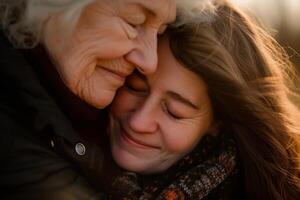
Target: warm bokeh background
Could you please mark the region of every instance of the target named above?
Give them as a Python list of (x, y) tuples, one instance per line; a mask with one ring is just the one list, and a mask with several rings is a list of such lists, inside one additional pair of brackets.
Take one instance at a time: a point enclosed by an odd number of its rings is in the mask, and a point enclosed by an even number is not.
[[(273, 35), (286, 50), (291, 57), (291, 59), (297, 69), (299, 75), (300, 77), (300, 0), (232, 0), (232, 1), (256, 16), (260, 19), (266, 27), (270, 30)], [(297, 91), (300, 91), (300, 82), (297, 83)], [(300, 101), (298, 100), (297, 104), (300, 105)]]

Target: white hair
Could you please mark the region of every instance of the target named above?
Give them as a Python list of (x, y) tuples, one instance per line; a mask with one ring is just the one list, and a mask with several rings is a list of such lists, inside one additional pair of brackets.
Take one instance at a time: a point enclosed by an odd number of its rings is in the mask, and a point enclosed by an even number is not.
[(195, 23), (210, 23), (214, 21), (216, 15), (216, 11), (217, 7), (214, 0), (176, 0), (177, 8), (177, 17), (176, 22), (171, 25), (174, 26), (179, 26), (184, 24)]
[(15, 46), (21, 48), (32, 48), (38, 44), (41, 40), (42, 26), (51, 16), (60, 12), (63, 16), (62, 26), (57, 28), (62, 28), (66, 29), (62, 32), (69, 33), (73, 29), (75, 25), (78, 20), (82, 10), (86, 5), (94, 1), (95, 0), (1, 0), (0, 5), (0, 18), (1, 26), (3, 30), (8, 37)]
[[(67, 34), (71, 32), (76, 24), (83, 8), (87, 5), (96, 0), (0, 0), (0, 20), (1, 26), (9, 39), (16, 47), (23, 48), (33, 48), (41, 41), (42, 26), (49, 18), (51, 16), (59, 12), (63, 14), (63, 20), (61, 23), (62, 27), (56, 27), (65, 29), (63, 32)], [(188, 23), (195, 22), (212, 22), (215, 14), (215, 9), (214, 0), (176, 0), (177, 6), (177, 21), (171, 25), (176, 26)]]

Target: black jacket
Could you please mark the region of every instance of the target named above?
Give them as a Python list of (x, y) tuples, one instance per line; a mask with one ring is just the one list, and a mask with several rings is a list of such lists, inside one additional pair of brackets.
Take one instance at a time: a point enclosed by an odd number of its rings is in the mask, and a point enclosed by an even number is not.
[[(4, 37), (0, 35), (0, 119), (0, 157), (1, 161), (0, 170), (0, 181), (1, 199), (50, 199), (61, 200), (108, 199), (109, 197), (99, 190), (97, 182), (100, 176), (95, 173), (100, 165), (95, 165), (96, 170), (90, 170), (93, 174), (86, 174), (82, 175), (74, 163), (70, 163), (65, 157), (56, 147), (57, 147), (55, 138), (59, 137), (75, 148), (76, 144), (81, 143), (87, 144), (73, 128), (70, 119), (61, 110), (54, 98), (46, 87), (37, 70), (40, 66), (36, 66), (25, 57), (23, 53), (15, 49), (8, 43)], [(236, 187), (232, 188), (231, 185), (227, 185), (221, 184), (212, 194), (208, 195), (206, 199), (210, 200), (215, 199), (241, 199), (242, 190), (237, 191)], [(109, 172), (112, 168), (108, 160), (103, 158), (106, 154), (102, 151), (98, 151), (94, 154), (99, 162), (102, 153), (102, 161), (105, 160), (110, 169), (104, 168), (99, 170), (105, 171), (108, 177), (111, 177)], [(228, 182), (237, 183), (239, 176), (234, 176)], [(89, 160), (89, 156), (83, 155), (80, 160)], [(91, 145), (86, 145), (87, 151), (93, 149)], [(131, 188), (129, 186), (128, 191), (125, 189), (125, 196)], [(89, 184), (87, 177), (94, 185)], [(83, 161), (83, 165), (90, 167), (90, 165), (86, 165)], [(85, 171), (89, 172), (89, 168)], [(109, 185), (107, 181), (105, 184)]]
[(34, 68), (25, 58), (22, 53), (13, 48), (8, 42), (2, 34), (0, 37), (0, 143), (0, 157), (1, 161), (0, 170), (0, 181), (1, 199), (53, 199), (57, 200), (64, 199), (105, 199), (104, 195), (100, 192), (95, 190), (79, 172), (58, 152), (54, 149), (53, 137), (60, 136), (74, 146), (80, 141), (80, 137), (73, 129), (69, 120), (61, 111), (52, 97), (42, 85)]

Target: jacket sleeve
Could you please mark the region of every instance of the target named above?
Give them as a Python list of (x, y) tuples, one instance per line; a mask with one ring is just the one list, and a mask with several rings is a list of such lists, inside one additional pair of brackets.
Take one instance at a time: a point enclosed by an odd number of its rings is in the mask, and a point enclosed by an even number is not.
[(45, 135), (30, 132), (30, 128), (28, 129), (21, 128), (18, 124), (4, 116), (1, 112), (0, 117), (1, 128), (0, 135), (1, 143), (0, 150), (1, 154), (0, 177), (0, 191), (1, 199), (20, 200), (26, 199), (65, 200), (106, 199), (105, 195), (91, 186), (75, 167), (53, 150), (51, 146), (45, 138)]

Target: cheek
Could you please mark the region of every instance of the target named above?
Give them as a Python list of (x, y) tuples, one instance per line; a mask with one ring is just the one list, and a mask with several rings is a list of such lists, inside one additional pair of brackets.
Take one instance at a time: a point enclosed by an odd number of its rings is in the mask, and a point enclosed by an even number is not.
[(209, 130), (210, 130), (213, 123), (213, 119), (212, 112), (208, 112), (208, 115), (203, 116), (179, 122), (170, 121), (170, 120), (166, 121), (163, 125), (165, 129), (162, 131), (165, 143), (169, 151), (180, 153), (188, 153), (195, 148), (204, 135), (209, 134)]
[(97, 58), (102, 59), (113, 59), (121, 57), (128, 53), (132, 47), (132, 42), (128, 38), (125, 32), (122, 27), (122, 25), (119, 19), (110, 17), (105, 20), (98, 20), (95, 24), (91, 23), (87, 25), (86, 24), (78, 26), (75, 33), (75, 39), (77, 42), (76, 49), (79, 44), (83, 44), (86, 46), (81, 49), (87, 49), (94, 54)]
[(112, 103), (111, 108), (111, 113), (115, 115), (118, 115), (122, 113), (126, 113), (131, 111), (135, 109), (136, 107), (137, 97), (135, 97), (132, 95), (128, 94), (128, 92), (126, 92), (124, 88), (120, 88), (117, 92), (117, 93)]
[(169, 125), (166, 127), (171, 127), (173, 128), (169, 128), (168, 132), (164, 131), (166, 133), (164, 136), (164, 140), (165, 146), (169, 152), (173, 153), (174, 154), (180, 154), (184, 155), (190, 152), (196, 146), (203, 135), (198, 129), (193, 128), (189, 126), (191, 124), (185, 124), (188, 126), (179, 126)]
[(96, 60), (90, 56), (89, 55), (88, 51), (85, 50), (88, 48), (83, 45), (79, 45), (78, 48), (73, 48), (75, 49), (69, 48), (69, 50), (62, 54), (60, 57), (56, 59), (56, 63), (57, 63), (56, 67), (62, 79), (64, 80), (65, 84), (72, 88), (75, 88), (78, 84), (81, 80), (81, 82), (91, 75), (94, 70), (96, 65)]

